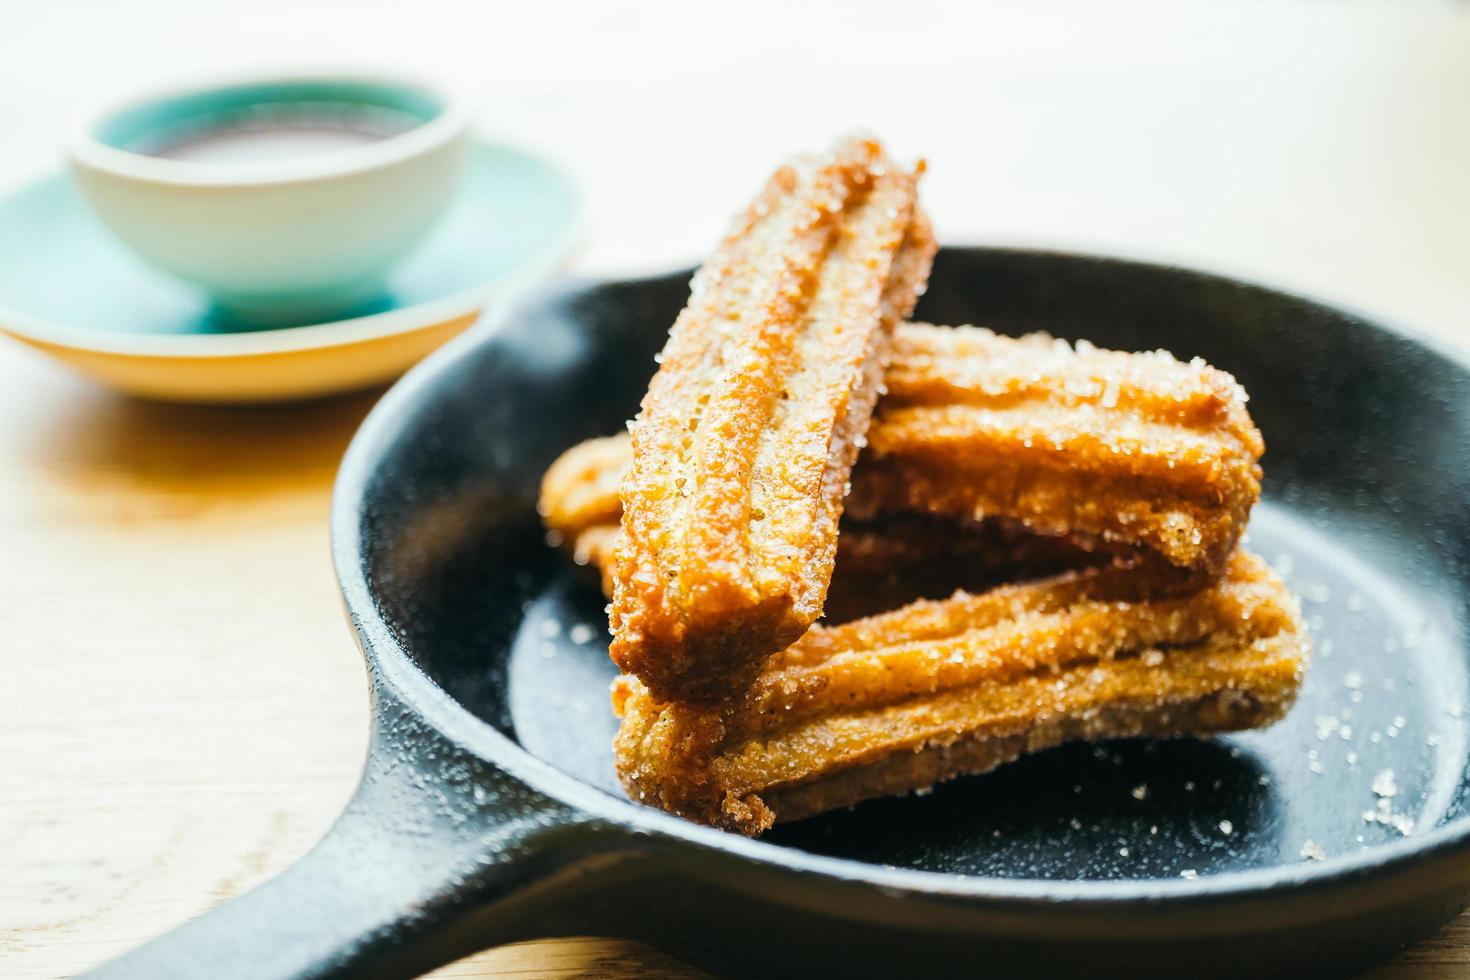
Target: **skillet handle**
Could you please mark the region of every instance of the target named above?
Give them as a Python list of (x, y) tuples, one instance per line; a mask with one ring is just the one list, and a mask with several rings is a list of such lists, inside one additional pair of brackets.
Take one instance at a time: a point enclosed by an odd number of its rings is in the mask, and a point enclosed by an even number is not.
[(298, 862), (259, 887), (98, 968), (88, 976), (113, 980), (210, 977), (261, 980), (414, 976), (488, 946), (547, 934), (548, 911), (584, 889), (607, 885), (620, 867), (642, 863), (624, 833), (559, 804), (445, 738), (379, 685), (375, 685), (375, 729), (362, 781), (342, 815), (319, 843)]

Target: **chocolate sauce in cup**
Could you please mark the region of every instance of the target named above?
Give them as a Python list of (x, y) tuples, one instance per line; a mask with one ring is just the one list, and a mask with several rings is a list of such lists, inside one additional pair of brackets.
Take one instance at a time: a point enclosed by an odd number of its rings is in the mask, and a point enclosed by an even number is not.
[(338, 75), (258, 79), (196, 88), (136, 100), (98, 116), (78, 130), (69, 147), (73, 171), (85, 199), (111, 232), (149, 263), (208, 292), (222, 313), (220, 319), (245, 329), (321, 322), (370, 305), (382, 294), (387, 273), (419, 244), (445, 209), (454, 190), (467, 146), (467, 114), (449, 94), (431, 85), (385, 77)]

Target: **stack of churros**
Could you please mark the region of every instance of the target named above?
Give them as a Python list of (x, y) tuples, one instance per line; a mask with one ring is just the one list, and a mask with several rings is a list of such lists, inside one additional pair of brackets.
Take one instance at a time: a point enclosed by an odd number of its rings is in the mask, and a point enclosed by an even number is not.
[(1227, 373), (1161, 352), (1121, 353), (1035, 335), (1011, 339), (977, 327), (905, 323), (923, 289), (936, 245), (915, 194), (921, 168), (895, 165), (874, 140), (851, 140), (779, 170), (697, 276), (630, 433), (574, 445), (545, 474), (540, 508), (548, 528), (580, 564), (594, 566), (610, 599), (611, 656), (624, 673), (613, 685), (618, 773), (633, 798), (699, 822), (747, 834), (878, 796), (911, 792), (1071, 740), (1200, 735), (1269, 725), (1293, 704), (1310, 654), (1296, 599), (1262, 560), (1237, 548), (1260, 488), (1263, 442), (1246, 409), (1246, 394)]

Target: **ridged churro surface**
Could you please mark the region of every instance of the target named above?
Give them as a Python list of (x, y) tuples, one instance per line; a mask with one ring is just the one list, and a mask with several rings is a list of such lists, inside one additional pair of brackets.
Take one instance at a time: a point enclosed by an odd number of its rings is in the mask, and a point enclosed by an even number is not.
[(880, 512), (912, 511), (968, 518), (1007, 516), (1042, 534), (1088, 534), (1112, 543), (1149, 549), (1174, 566), (1217, 575), (1239, 538), (1259, 493), (1263, 442), (1247, 411), (1245, 393), (1232, 377), (1200, 361), (1182, 362), (1165, 352), (1128, 353), (1098, 349), (1081, 341), (1075, 346), (1039, 334), (1011, 339), (980, 328), (911, 324), (897, 332), (894, 358), (849, 509), (858, 517)]
[(1236, 552), (1215, 584), (1186, 597), (1130, 599), (1134, 571), (1110, 568), (920, 603), (832, 628), (819, 626), (767, 662), (749, 690), (722, 707), (661, 703), (636, 678), (620, 677), (613, 692), (623, 722), (614, 746), (619, 773), (632, 798), (705, 823), (753, 835), (773, 824), (878, 796), (918, 789), (958, 775), (984, 771), (1023, 754), (1071, 739), (1197, 734), (1265, 725), (1282, 715), (1296, 695), (1308, 656), (1308, 642), (1295, 601), (1278, 577), (1254, 555)]
[[(1050, 538), (1150, 553), (1197, 583), (1218, 574), (1242, 532), (1259, 493), (1262, 440), (1245, 409), (1245, 395), (1230, 376), (1200, 363), (1183, 363), (1162, 352), (1131, 354), (1070, 345), (1037, 334), (1014, 340), (978, 328), (904, 324), (896, 331), (895, 354), (861, 460), (854, 469), (846, 513), (872, 525), (916, 515), (946, 518), (952, 527), (998, 519)], [(614, 436), (573, 447), (548, 472), (540, 503), (549, 527), (571, 542), (586, 528), (614, 521), (621, 510), (613, 489), (632, 458), (627, 436)]]
[(763, 658), (799, 637), (820, 614), (832, 569), (845, 488), (887, 364), (894, 326), (910, 313), (925, 281), (936, 244), (915, 199), (919, 172), (894, 165), (874, 140), (856, 139), (843, 142), (830, 154), (780, 168), (695, 278), (689, 302), (674, 324), (631, 434), (631, 461), (622, 484), (622, 532), (613, 567), (612, 658), (663, 696), (714, 701), (748, 678)]

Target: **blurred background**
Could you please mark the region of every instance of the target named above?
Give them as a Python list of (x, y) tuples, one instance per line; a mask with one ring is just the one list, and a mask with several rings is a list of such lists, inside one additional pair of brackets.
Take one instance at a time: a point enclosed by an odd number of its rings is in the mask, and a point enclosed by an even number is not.
[(22, 176), (55, 162), (60, 119), (135, 88), (223, 71), (328, 64), (395, 66), (438, 74), (478, 97), (483, 130), (543, 149), (571, 167), (586, 189), (593, 222), (578, 268), (600, 271), (652, 269), (697, 259), (775, 159), (855, 127), (872, 129), (902, 153), (931, 159), (924, 194), (944, 240), (1066, 246), (1202, 264), (1377, 307), (1420, 326), (1453, 329), (1466, 306), (1470, 252), (1470, 5), (1442, 0), (1235, 2), (906, 2), (584, 3), (561, 0), (521, 3), (254, 0), (247, 4), (157, 0), (8, 2), (0, 39), (0, 112), (6, 123), (0, 176)]
[[(1050, 246), (1180, 262), (1300, 290), (1470, 345), (1470, 4), (1442, 0), (1217, 2), (956, 2), (530, 3), (255, 0), (225, 4), (186, 0), (0, 0), (0, 181), (8, 185), (56, 167), (64, 125), (77, 113), (139, 88), (233, 71), (322, 66), (406, 69), (440, 77), (477, 98), (481, 131), (543, 151), (569, 168), (584, 189), (589, 224), (571, 273), (647, 272), (697, 261), (777, 159), (858, 127), (880, 134), (899, 155), (930, 160), (923, 196), (944, 242)], [(287, 408), (245, 410), (162, 407), (107, 394), (20, 345), (0, 337), (0, 839), (0, 974), (53, 977), (92, 965), (261, 880), (302, 853), (325, 829), (354, 784), (367, 730), (360, 662), (342, 623), (326, 549), (325, 521), (337, 459), (376, 393)], [(532, 965), (499, 952), (460, 974), (579, 975), (592, 963), (569, 946)], [(1429, 977), (1402, 964), (1381, 976)]]

